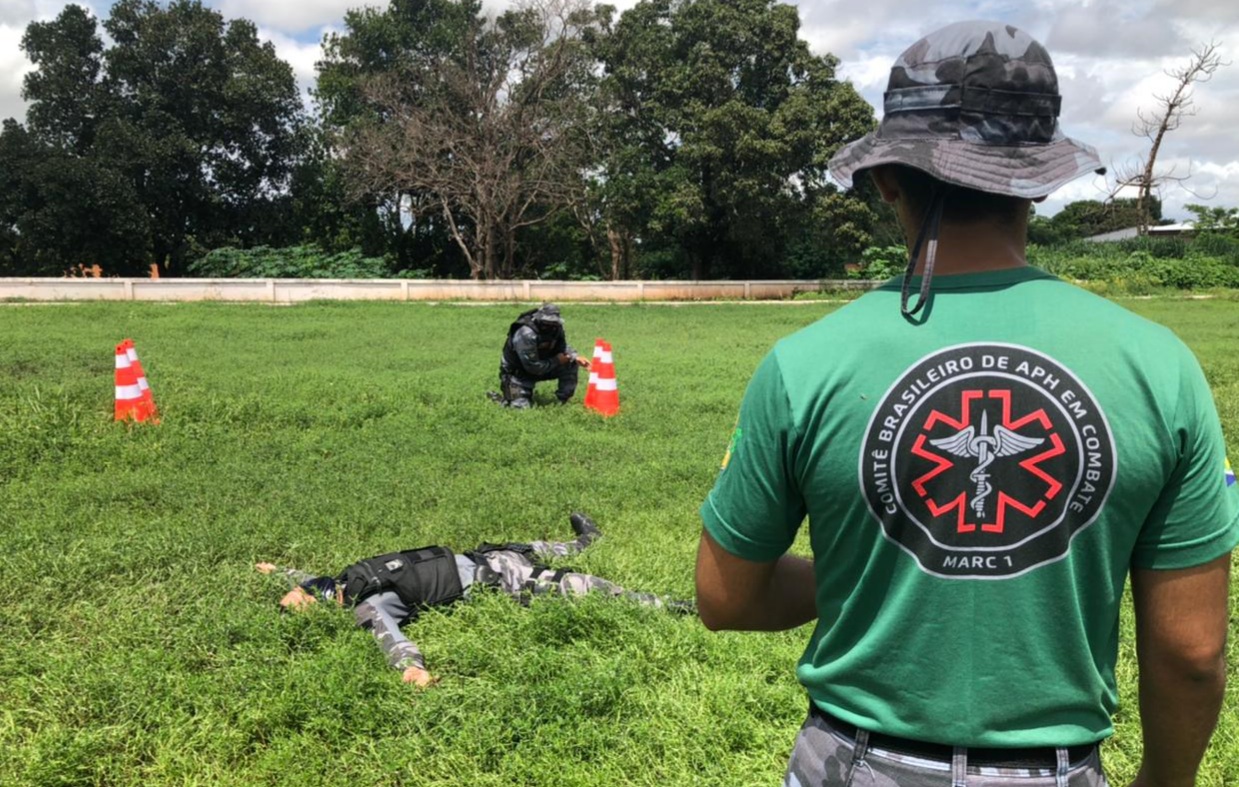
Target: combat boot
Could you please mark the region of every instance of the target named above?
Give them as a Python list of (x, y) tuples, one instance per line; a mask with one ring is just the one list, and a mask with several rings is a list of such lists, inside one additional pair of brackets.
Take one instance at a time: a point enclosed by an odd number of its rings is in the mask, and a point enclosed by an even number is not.
[(569, 517), (572, 530), (579, 536), (579, 540), (583, 545), (587, 545), (603, 535), (591, 518), (583, 513), (577, 512), (573, 512)]

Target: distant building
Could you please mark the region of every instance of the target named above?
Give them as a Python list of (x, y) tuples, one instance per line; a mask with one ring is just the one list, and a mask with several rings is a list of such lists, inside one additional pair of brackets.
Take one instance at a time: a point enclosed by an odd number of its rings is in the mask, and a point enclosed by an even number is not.
[[(1181, 222), (1172, 224), (1156, 225), (1148, 227), (1148, 236), (1167, 237), (1193, 234), (1195, 230), (1194, 222)], [(1129, 227), (1088, 237), (1084, 239), (1091, 242), (1113, 242), (1138, 237), (1138, 227)]]

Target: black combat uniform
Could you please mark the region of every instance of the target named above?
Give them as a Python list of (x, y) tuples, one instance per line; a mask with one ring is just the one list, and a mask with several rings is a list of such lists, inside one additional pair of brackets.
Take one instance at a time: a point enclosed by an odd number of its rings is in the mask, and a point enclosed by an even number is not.
[[(566, 403), (573, 395), (577, 387), (579, 367), (576, 361), (578, 354), (566, 341), (563, 322), (558, 305), (546, 304), (540, 308), (524, 312), (511, 324), (502, 353), (500, 369), (500, 398), (503, 404), (520, 409), (531, 407), (535, 383), (557, 379), (556, 395), (560, 403)], [(562, 353), (567, 356), (567, 363), (561, 363), (559, 357)]]

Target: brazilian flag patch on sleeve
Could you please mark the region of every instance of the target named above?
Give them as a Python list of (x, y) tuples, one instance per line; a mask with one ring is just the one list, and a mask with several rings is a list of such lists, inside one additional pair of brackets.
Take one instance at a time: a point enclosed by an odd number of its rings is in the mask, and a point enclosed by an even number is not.
[(728, 446), (722, 461), (720, 470), (726, 470), (730, 462), (733, 455), (738, 448), (738, 444), (742, 436), (742, 428), (737, 424), (729, 442)]

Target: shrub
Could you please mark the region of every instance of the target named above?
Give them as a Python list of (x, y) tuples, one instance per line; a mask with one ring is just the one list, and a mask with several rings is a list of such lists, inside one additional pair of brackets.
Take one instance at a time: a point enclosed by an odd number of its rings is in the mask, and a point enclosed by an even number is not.
[(1062, 277), (1082, 281), (1109, 283), (1130, 294), (1137, 294), (1161, 287), (1189, 290), (1239, 287), (1239, 256), (1222, 256), (1209, 253), (1210, 249), (1225, 250), (1222, 243), (1207, 246), (1178, 239), (1154, 239), (1143, 244), (1067, 244), (1057, 247), (1030, 247), (1028, 257), (1032, 263)]
[(391, 276), (391, 261), (384, 257), (366, 257), (357, 249), (330, 255), (314, 245), (282, 248), (258, 247), (243, 249), (228, 247), (213, 250), (187, 267), (188, 275), (205, 278), (250, 278), (359, 279), (382, 278)]
[(601, 281), (601, 276), (595, 271), (569, 261), (560, 261), (546, 265), (539, 277), (546, 280), (579, 281)]
[(882, 247), (868, 247), (862, 253), (862, 263), (859, 269), (848, 270), (848, 279), (886, 280), (902, 273), (907, 264), (908, 251), (902, 244)]

